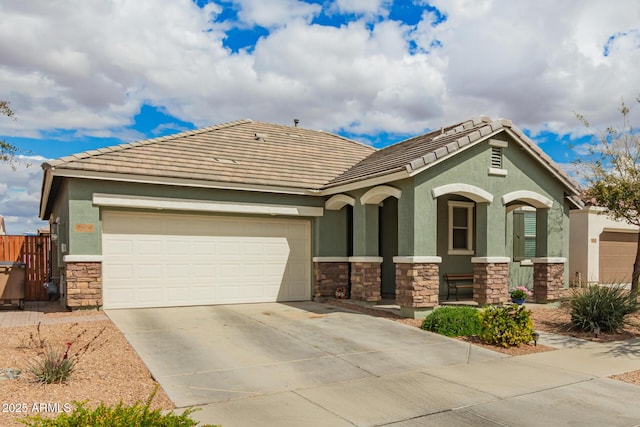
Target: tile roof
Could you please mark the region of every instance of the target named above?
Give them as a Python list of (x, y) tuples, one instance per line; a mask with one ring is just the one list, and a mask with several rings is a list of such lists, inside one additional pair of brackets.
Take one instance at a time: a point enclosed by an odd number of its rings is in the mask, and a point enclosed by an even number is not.
[(318, 189), (376, 150), (372, 147), (326, 132), (259, 122), (246, 119), (173, 135), (89, 151), (45, 163), (42, 167), (78, 171), (123, 174), (150, 177), (275, 186), (309, 189)]
[(520, 142), (532, 151), (539, 161), (567, 185), (571, 193), (577, 195), (577, 187), (568, 175), (553, 162), (543, 151), (509, 120), (501, 119), (493, 121), (484, 115), (405, 140), (377, 151), (369, 146), (326, 132), (254, 121), (247, 119), (158, 138), (98, 149), (66, 157), (43, 164), (45, 169), (140, 176), (170, 180), (194, 180), (206, 182), (295, 188), (307, 190), (322, 190), (401, 172), (409, 175), (472, 144), (476, 143), (504, 130), (512, 132)]
[(571, 178), (547, 155), (517, 127), (513, 125), (511, 121), (504, 119), (492, 120), (484, 115), (425, 134), (408, 139), (375, 152), (329, 182), (324, 188), (333, 187), (379, 176), (387, 175), (397, 172), (405, 171), (409, 174), (454, 153), (463, 148), (501, 131), (507, 129), (514, 133), (520, 141), (536, 154), (539, 160), (562, 180), (564, 180), (573, 192), (577, 192), (577, 187)]

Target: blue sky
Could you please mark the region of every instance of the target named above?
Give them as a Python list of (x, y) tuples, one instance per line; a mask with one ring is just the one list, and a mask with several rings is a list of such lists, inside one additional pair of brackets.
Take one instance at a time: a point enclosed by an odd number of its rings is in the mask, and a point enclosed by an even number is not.
[(50, 3), (29, 0), (0, 3), (0, 99), (10, 101), (18, 120), (0, 119), (0, 137), (28, 152), (29, 168), (0, 165), (0, 214), (5, 216), (9, 233), (33, 232), (41, 223), (37, 218), (42, 161), (95, 148), (246, 118), (289, 125), (298, 117), (303, 127), (327, 130), (379, 147), (478, 115), (509, 118), (557, 162), (569, 170), (575, 154), (567, 147), (586, 143), (585, 131), (574, 115), (581, 112), (598, 128), (619, 124), (617, 108), (623, 97), (633, 109), (630, 118), (639, 117), (634, 100), (640, 93), (635, 70), (640, 69), (640, 1), (620, 0), (614, 5), (601, 1), (422, 0), (404, 1), (366, 0), (307, 1), (291, 0), (137, 0), (133, 2), (97, 2), (78, 0)]

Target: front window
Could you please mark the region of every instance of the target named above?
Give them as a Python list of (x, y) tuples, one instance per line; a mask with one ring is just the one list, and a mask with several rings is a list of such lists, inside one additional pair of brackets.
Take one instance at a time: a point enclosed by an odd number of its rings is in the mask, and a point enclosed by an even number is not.
[(448, 244), (448, 254), (455, 255), (473, 255), (473, 210), (474, 204), (469, 202), (449, 201), (448, 204), (449, 211)]

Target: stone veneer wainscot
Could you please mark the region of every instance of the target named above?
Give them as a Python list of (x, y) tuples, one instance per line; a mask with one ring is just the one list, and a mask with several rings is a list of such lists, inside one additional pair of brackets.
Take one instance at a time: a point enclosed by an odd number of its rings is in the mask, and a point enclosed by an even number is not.
[(502, 304), (509, 301), (509, 263), (510, 259), (505, 257), (472, 257), (474, 280), (473, 285), (474, 299), (479, 305), (494, 304)]
[(313, 259), (314, 263), (314, 301), (321, 301), (327, 297), (335, 297), (336, 287), (349, 287), (349, 262), (347, 257), (318, 257)]
[(439, 264), (441, 261), (441, 257), (394, 257), (394, 261), (396, 268), (396, 298), (397, 302), (401, 307), (416, 308), (430, 308), (438, 305), (440, 280), (439, 277)]
[(564, 275), (566, 258), (533, 258), (534, 269), (533, 277), (534, 285), (534, 296), (537, 303), (548, 303), (555, 302), (559, 300), (564, 289)]
[(381, 300), (381, 266), (382, 258), (378, 257), (350, 257), (351, 267), (351, 299), (354, 300), (374, 303)]
[(102, 262), (66, 262), (65, 270), (66, 272), (66, 304), (70, 309), (89, 308), (97, 308), (103, 306), (102, 291)]

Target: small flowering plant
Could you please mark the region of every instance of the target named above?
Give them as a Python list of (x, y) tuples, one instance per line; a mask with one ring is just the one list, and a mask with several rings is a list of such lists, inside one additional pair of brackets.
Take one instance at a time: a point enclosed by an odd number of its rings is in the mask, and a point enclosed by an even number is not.
[(510, 291), (510, 297), (515, 300), (523, 300), (530, 296), (534, 295), (533, 294), (529, 289), (524, 286), (517, 286)]
[(42, 359), (34, 361), (27, 369), (35, 378), (36, 382), (48, 384), (55, 383), (62, 383), (66, 381), (74, 370), (76, 362), (76, 357), (68, 354), (70, 348), (73, 343), (67, 342), (65, 352), (54, 349), (52, 346), (48, 346), (45, 352), (41, 353)]

